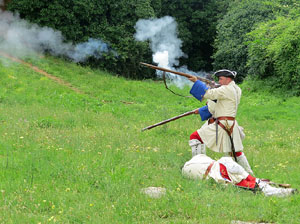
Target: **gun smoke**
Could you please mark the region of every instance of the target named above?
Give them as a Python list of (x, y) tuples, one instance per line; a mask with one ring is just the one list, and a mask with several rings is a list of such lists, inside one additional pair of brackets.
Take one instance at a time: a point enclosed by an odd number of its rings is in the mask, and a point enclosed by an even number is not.
[(75, 62), (83, 62), (90, 57), (94, 57), (98, 59), (102, 57), (103, 53), (113, 53), (116, 57), (117, 53), (109, 47), (110, 46), (99, 39), (95, 39), (91, 38), (86, 42), (75, 45), (65, 41), (64, 37), (61, 32), (48, 27), (41, 27), (35, 24), (30, 23), (20, 18), (18, 14), (14, 14), (7, 11), (4, 12), (0, 10), (0, 50), (20, 58), (42, 54), (46, 52), (56, 56), (64, 56), (69, 58)]
[[(178, 69), (173, 68), (179, 64), (179, 58), (183, 57), (187, 57), (181, 49), (182, 45), (182, 41), (178, 38), (177, 23), (171, 16), (166, 16), (158, 19), (141, 19), (137, 22), (135, 26), (136, 32), (134, 36), (136, 40), (141, 41), (149, 41), (152, 52), (153, 62), (157, 63), (159, 67), (178, 71), (200, 76), (205, 76), (204, 72), (197, 73), (188, 70), (186, 66), (184, 66)], [(185, 85), (191, 85), (192, 83), (186, 78), (169, 73), (168, 76), (172, 83), (181, 88)], [(158, 78), (162, 76), (162, 71), (157, 71)]]

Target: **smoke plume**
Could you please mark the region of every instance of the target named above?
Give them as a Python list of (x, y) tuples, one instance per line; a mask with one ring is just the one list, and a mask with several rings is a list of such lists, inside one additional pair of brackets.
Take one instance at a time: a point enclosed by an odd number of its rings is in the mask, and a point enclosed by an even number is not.
[[(139, 41), (149, 41), (151, 49), (153, 53), (153, 62), (157, 63), (159, 67), (175, 70), (174, 67), (179, 64), (179, 58), (186, 56), (181, 49), (182, 45), (182, 41), (177, 37), (177, 24), (173, 17), (166, 16), (158, 19), (141, 19), (136, 23), (135, 27), (136, 31), (135, 35), (135, 39)], [(174, 84), (179, 87), (183, 87), (185, 85), (191, 85), (192, 83), (186, 78), (170, 73), (169, 72), (168, 77), (172, 82)], [(199, 75), (199, 74), (188, 70), (186, 66), (184, 66), (176, 70), (182, 72)], [(162, 73), (157, 70), (157, 75), (161, 78)], [(200, 75), (203, 76), (203, 73)]]
[(30, 23), (20, 18), (18, 14), (14, 14), (7, 11), (4, 12), (0, 10), (0, 50), (20, 58), (48, 52), (53, 55), (58, 56), (65, 56), (76, 62), (83, 62), (90, 57), (94, 57), (98, 59), (102, 57), (103, 53), (111, 52), (116, 56), (116, 52), (110, 49), (109, 45), (98, 39), (93, 39), (91, 38), (86, 42), (75, 45), (71, 43), (67, 43), (64, 41), (64, 37), (61, 32), (48, 27), (41, 27), (35, 24)]
[(169, 16), (164, 17), (159, 19), (150, 19), (148, 20), (142, 19), (137, 22), (135, 27), (136, 31), (135, 38), (140, 41), (150, 40), (151, 48), (154, 54), (153, 59), (161, 61), (153, 61), (159, 63), (167, 63), (171, 65), (178, 65), (178, 59), (185, 54), (181, 51), (182, 42), (177, 36), (177, 23), (173, 18)]

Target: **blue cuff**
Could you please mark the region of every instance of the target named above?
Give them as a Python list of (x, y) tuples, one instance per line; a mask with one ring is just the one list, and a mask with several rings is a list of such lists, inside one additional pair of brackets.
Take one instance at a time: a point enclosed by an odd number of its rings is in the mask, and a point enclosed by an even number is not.
[(198, 80), (197, 80), (192, 87), (191, 91), (190, 89), (190, 94), (191, 94), (197, 99), (201, 101), (202, 101), (203, 97), (208, 89), (209, 89), (202, 81)]
[(200, 108), (199, 109), (199, 113), (202, 121), (209, 119), (212, 115), (209, 111), (208, 108), (207, 104), (206, 106), (204, 106)]

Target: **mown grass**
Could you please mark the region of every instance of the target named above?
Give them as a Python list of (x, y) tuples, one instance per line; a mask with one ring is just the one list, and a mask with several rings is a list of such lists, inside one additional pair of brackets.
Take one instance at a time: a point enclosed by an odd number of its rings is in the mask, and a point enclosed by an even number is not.
[[(217, 185), (212, 181), (193, 181), (182, 177), (180, 167), (192, 156), (188, 144), (189, 135), (203, 124), (197, 116), (190, 116), (144, 132), (140, 130), (149, 125), (204, 105), (192, 98), (180, 98), (166, 91), (161, 82), (151, 81), (132, 81), (54, 58), (47, 57), (42, 59), (29, 59), (30, 62), (49, 73), (69, 82), (85, 94), (78, 93), (47, 78), (23, 65), (8, 62), (0, 64), (0, 117), (1, 127), (0, 157), (1, 181), (0, 223), (208, 223), (229, 223), (233, 220), (282, 223), (300, 223), (299, 205), (300, 201), (299, 195), (286, 198), (269, 198), (233, 187)], [(271, 178), (275, 182), (289, 183), (296, 188), (300, 188), (299, 162), (300, 134), (300, 110), (299, 97), (288, 98), (259, 89), (251, 82), (242, 84), (243, 96), (238, 115), (239, 124), (245, 128), (247, 137), (244, 142), (245, 152), (257, 177)], [(140, 193), (140, 189), (151, 186), (165, 187), (167, 191), (166, 195), (159, 199), (153, 199)], [(218, 158), (222, 155), (210, 152), (207, 153), (214, 158)], [(187, 94), (188, 89), (178, 91)]]

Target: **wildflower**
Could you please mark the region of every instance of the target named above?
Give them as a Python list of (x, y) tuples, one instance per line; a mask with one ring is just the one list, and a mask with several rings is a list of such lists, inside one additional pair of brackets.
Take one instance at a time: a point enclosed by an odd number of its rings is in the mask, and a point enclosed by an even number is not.
[(154, 150), (152, 151), (156, 152), (160, 149), (156, 147), (152, 149)]

